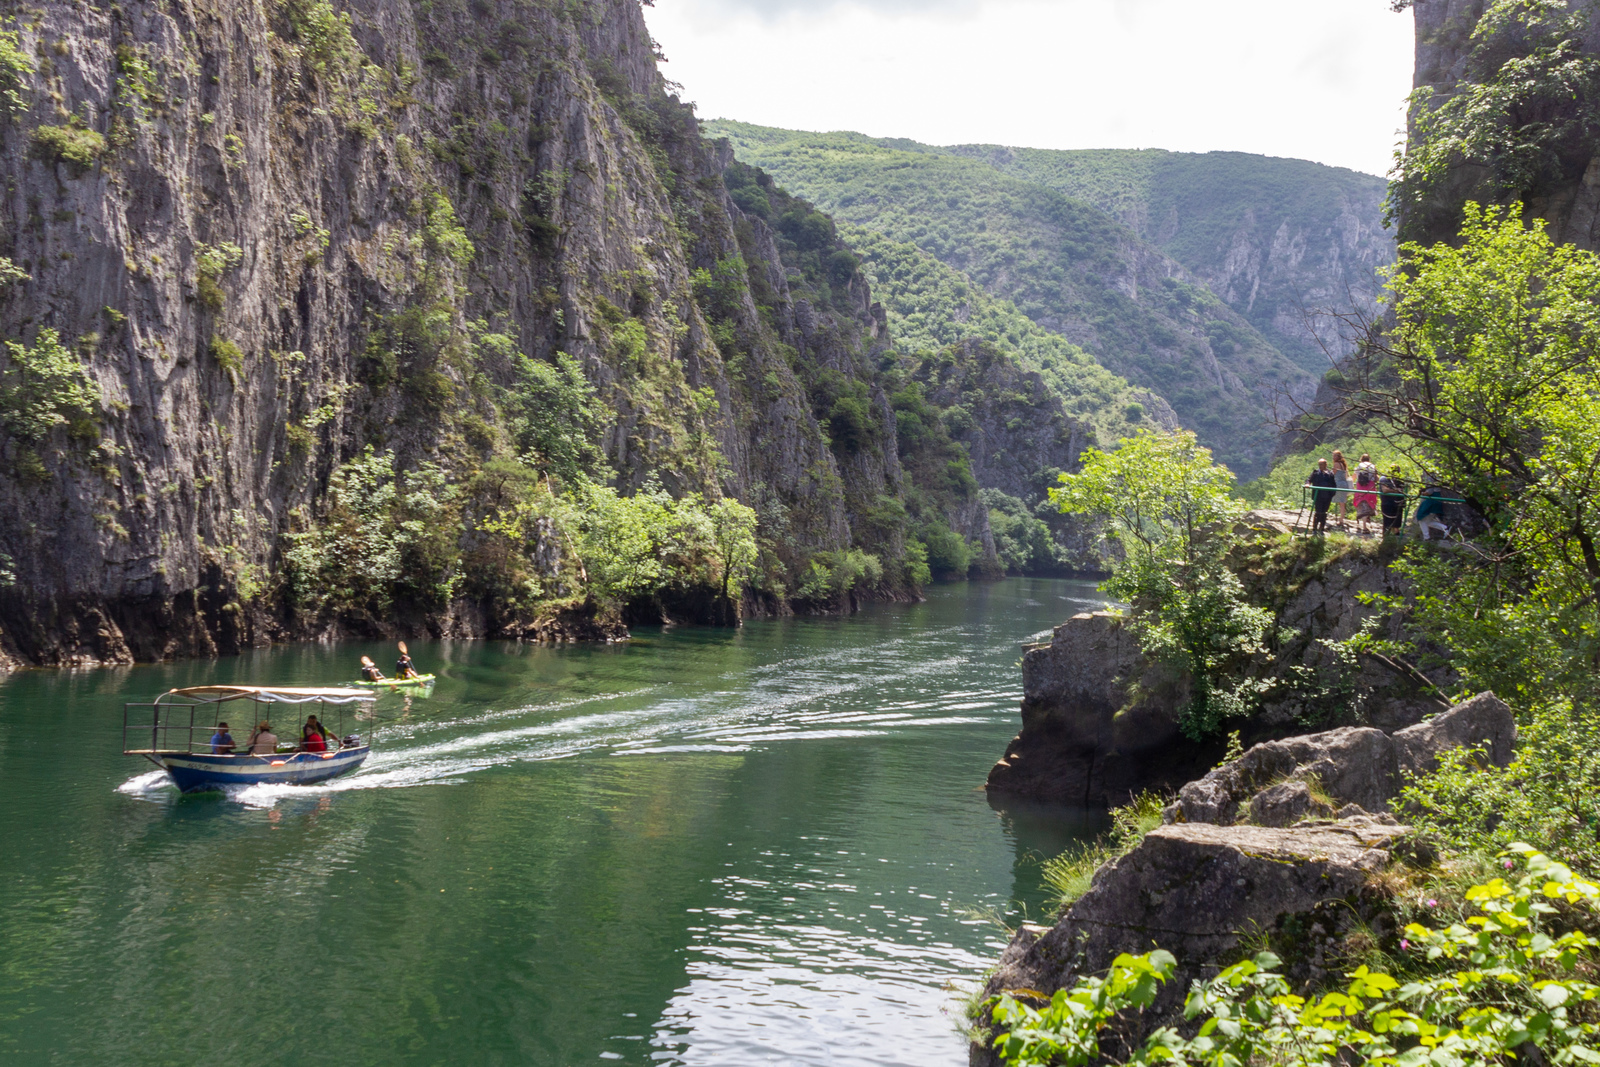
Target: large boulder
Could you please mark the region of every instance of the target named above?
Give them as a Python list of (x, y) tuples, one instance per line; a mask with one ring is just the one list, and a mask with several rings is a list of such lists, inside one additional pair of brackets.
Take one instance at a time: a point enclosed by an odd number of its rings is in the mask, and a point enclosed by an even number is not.
[[(1160, 946), (1176, 956), (1178, 968), (1153, 1005), (1126, 1033), (1135, 1042), (1153, 1026), (1176, 1019), (1191, 980), (1211, 975), (1241, 954), (1241, 932), (1270, 930), (1285, 917), (1310, 913), (1331, 902), (1355, 900), (1391, 859), (1391, 848), (1408, 830), (1388, 818), (1356, 817), (1287, 829), (1196, 824), (1168, 825), (1152, 830), (1133, 851), (1096, 872), (1090, 890), (1051, 928), (1026, 927), (1014, 935), (984, 993), (1030, 990), (1045, 997), (1085, 976), (1102, 974), (1120, 952), (1143, 953)], [(990, 1048), (975, 1043), (970, 1054), (974, 1066), (997, 1063)]]
[(1383, 811), (1404, 785), (1405, 777), (1435, 769), (1440, 752), (1459, 746), (1481, 747), (1488, 762), (1500, 767), (1509, 764), (1516, 736), (1515, 721), (1508, 707), (1491, 693), (1482, 693), (1428, 720), (1390, 735), (1371, 727), (1350, 727), (1262, 743), (1182, 788), (1166, 812), (1167, 821), (1229, 825), (1247, 818), (1268, 825), (1284, 825), (1298, 792), (1284, 788), (1294, 782), (1305, 794), (1304, 813), (1353, 805), (1370, 812)]

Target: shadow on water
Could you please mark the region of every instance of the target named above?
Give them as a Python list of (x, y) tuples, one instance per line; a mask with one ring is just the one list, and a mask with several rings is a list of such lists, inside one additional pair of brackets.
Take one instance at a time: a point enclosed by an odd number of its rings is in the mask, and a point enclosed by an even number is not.
[(11, 1062), (474, 1063), (899, 1064), (934, 1067), (964, 1063), (964, 1045), (946, 1014), (951, 981), (976, 977), (1002, 946), (1000, 931), (970, 916), (975, 905), (1038, 917), (1044, 897), (1035, 863), (1094, 827), (1070, 812), (990, 807), (979, 787), (1016, 726), (1019, 645), (1095, 601), (1087, 583), (1016, 580), (936, 589), (924, 605), (878, 605), (852, 619), (769, 619), (737, 631), (664, 628), (621, 646), (543, 648), (497, 643), (412, 643), (413, 658), (441, 679), (428, 699), (383, 696), (374, 755), (359, 772), (323, 785), (180, 798), (117, 745), (122, 704), (177, 686), (212, 683), (327, 684), (349, 680), (362, 653), (388, 668), (393, 648), (367, 644), (293, 646), (217, 661), (77, 673), (23, 672), (0, 685), (0, 1053)]

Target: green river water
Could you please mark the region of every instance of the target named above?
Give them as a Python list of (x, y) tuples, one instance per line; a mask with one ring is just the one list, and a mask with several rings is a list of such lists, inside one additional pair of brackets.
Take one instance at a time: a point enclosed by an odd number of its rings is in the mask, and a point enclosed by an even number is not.
[(0, 1062), (23, 1064), (591, 1064), (958, 1066), (967, 1056), (956, 1027), (958, 984), (978, 977), (1003, 946), (1003, 931), (973, 914), (986, 907), (1013, 921), (1042, 914), (1038, 862), (1085, 832), (1082, 814), (991, 807), (980, 786), (1018, 724), (1019, 645), (1099, 600), (1090, 583), (1025, 579), (934, 588), (923, 605), (877, 605), (851, 618), (756, 621), (739, 630), (644, 629), (623, 646), (541, 648), (500, 643), (412, 643), (418, 667), (441, 675), (431, 698), (382, 697), (373, 755), (360, 771), (324, 786), (271, 788), (180, 798), (149, 764), (120, 754), (121, 704), (177, 686), (211, 683), (324, 684), (348, 681), (362, 652), (390, 665), (389, 645), (292, 646), (218, 661), (79, 672), (26, 671), (0, 682)]

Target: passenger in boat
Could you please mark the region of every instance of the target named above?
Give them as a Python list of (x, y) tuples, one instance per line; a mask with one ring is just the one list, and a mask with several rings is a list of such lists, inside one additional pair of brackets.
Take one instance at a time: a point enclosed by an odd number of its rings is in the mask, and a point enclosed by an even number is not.
[(402, 652), (396, 664), (397, 677), (401, 679), (409, 679), (417, 677), (417, 672), (408, 653)]
[(361, 656), (361, 675), (363, 680), (369, 682), (377, 682), (384, 681), (385, 677), (369, 656)]
[(331, 737), (320, 723), (315, 715), (309, 715), (303, 727), (301, 748), (304, 752), (324, 752), (328, 750)]
[(269, 722), (262, 721), (249, 739), (249, 753), (259, 755), (270, 755), (275, 754), (279, 740), (277, 736), (272, 732)]
[(229, 732), (229, 725), (225, 722), (219, 722), (210, 741), (212, 754), (231, 754), (235, 752), (236, 745)]

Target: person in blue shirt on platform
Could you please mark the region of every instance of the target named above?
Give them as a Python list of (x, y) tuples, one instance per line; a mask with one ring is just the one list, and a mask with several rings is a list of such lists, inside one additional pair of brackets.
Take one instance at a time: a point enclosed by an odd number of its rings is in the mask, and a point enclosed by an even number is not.
[(227, 722), (219, 722), (215, 732), (210, 741), (212, 754), (232, 754), (235, 750), (236, 745), (229, 732), (229, 728)]

